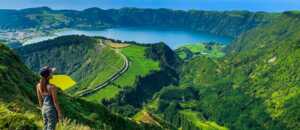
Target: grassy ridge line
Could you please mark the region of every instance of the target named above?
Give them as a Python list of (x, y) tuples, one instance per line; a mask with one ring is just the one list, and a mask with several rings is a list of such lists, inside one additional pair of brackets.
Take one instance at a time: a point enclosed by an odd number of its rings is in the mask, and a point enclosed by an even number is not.
[(120, 77), (124, 73), (128, 70), (129, 66), (129, 62), (126, 56), (117, 50), (115, 51), (123, 58), (124, 62), (122, 68), (116, 72), (112, 75), (105, 81), (104, 82), (97, 85), (96, 88), (92, 89), (88, 89), (84, 91), (79, 94), (79, 97), (87, 96), (100, 90), (109, 85)]
[[(95, 88), (98, 84), (107, 80), (108, 80), (111, 75), (112, 75), (122, 67), (123, 60), (121, 56), (118, 54), (112, 49), (106, 46), (102, 53), (100, 56), (95, 58), (94, 61), (97, 61), (97, 64), (92, 64), (87, 63), (84, 68), (90, 73), (84, 77), (80, 81), (75, 87), (76, 88), (78, 88), (78, 90), (71, 92), (74, 93), (81, 93), (79, 92), (85, 89), (91, 89)], [(75, 72), (79, 74), (82, 73), (87, 73), (83, 71), (78, 71), (80, 72)], [(76, 75), (78, 74), (74, 74), (72, 75)], [(73, 89), (72, 87), (71, 90)]]
[[(98, 8), (91, 8), (80, 11), (72, 10), (53, 10), (46, 7), (34, 8), (19, 10), (0, 10), (0, 28), (8, 29), (39, 28), (61, 28), (65, 27), (72, 28), (95, 29), (118, 27), (133, 27), (131, 26), (139, 27), (141, 26), (156, 27), (181, 28), (193, 31), (206, 32), (214, 34), (235, 37), (242, 33), (262, 24), (268, 23), (280, 13), (253, 12), (245, 11), (214, 11), (192, 10), (187, 11), (166, 9), (143, 9), (133, 8), (111, 9), (105, 10)], [(185, 18), (179, 20), (177, 18)]]

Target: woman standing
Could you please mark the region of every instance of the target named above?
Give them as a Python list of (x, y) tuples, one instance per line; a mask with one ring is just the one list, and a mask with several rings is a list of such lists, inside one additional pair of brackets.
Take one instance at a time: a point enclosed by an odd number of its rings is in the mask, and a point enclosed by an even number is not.
[(55, 130), (56, 125), (58, 121), (58, 120), (62, 119), (61, 110), (59, 104), (58, 104), (56, 87), (54, 85), (50, 84), (49, 85), (49, 81), (52, 77), (52, 74), (54, 70), (55, 72), (55, 68), (47, 67), (43, 67), (40, 72), (41, 78), (39, 82), (36, 87), (37, 94), (40, 107), (42, 107), (42, 113), (44, 121), (44, 130)]

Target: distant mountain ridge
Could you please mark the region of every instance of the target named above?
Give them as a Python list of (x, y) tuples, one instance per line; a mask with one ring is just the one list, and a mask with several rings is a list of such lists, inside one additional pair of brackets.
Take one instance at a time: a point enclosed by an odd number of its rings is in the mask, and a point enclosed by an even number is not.
[(271, 22), (273, 18), (279, 15), (276, 13), (255, 12), (241, 11), (226, 11), (222, 12), (214, 11), (203, 11), (193, 10), (187, 11), (164, 9), (143, 9), (133, 8), (111, 9), (105, 10), (98, 8), (91, 8), (80, 11), (72, 10), (53, 10), (47, 7), (43, 7), (39, 8), (33, 8), (18, 10), (0, 10), (0, 28), (4, 29), (37, 28), (81, 28), (88, 29), (105, 28), (116, 27), (149, 26), (156, 27), (179, 28), (202, 32), (206, 32), (214, 34), (233, 37), (237, 37), (238, 35), (259, 25)]

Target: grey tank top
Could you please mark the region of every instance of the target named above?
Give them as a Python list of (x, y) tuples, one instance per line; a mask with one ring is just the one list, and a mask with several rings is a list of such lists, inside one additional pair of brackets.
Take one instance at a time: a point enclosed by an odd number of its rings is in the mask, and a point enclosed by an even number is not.
[(41, 94), (44, 96), (42, 96), (43, 98), (43, 107), (54, 107), (54, 105), (52, 97), (50, 93), (49, 94), (50, 88), (52, 86), (48, 85), (47, 86), (48, 93)]

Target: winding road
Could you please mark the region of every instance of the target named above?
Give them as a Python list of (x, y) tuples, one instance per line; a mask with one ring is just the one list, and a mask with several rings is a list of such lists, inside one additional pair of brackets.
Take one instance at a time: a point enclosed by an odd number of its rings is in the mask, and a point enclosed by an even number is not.
[(116, 53), (118, 53), (124, 60), (124, 62), (122, 68), (116, 72), (112, 75), (105, 81), (104, 82), (97, 85), (96, 88), (92, 89), (88, 89), (84, 91), (79, 94), (79, 97), (87, 96), (98, 91), (103, 88), (109, 85), (117, 79), (128, 70), (129, 66), (129, 62), (126, 56), (123, 54), (117, 49), (115, 49)]

